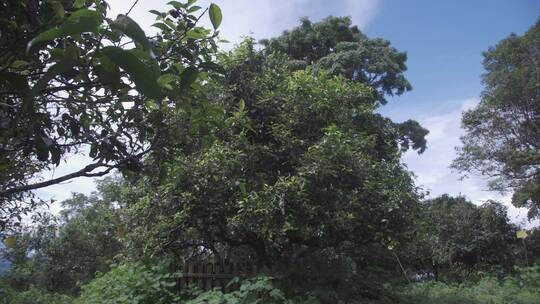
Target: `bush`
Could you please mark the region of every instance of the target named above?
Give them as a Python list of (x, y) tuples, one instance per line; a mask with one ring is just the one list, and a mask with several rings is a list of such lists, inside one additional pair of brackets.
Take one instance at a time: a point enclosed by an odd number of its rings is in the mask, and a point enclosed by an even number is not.
[(507, 276), (501, 279), (490, 276), (485, 277), (476, 283), (471, 284), (449, 285), (437, 282), (415, 284), (407, 288), (402, 294), (404, 303), (414, 303), (421, 304), (426, 303), (455, 304), (540, 304), (540, 266), (534, 267), (518, 269), (516, 275), (512, 276)]
[(56, 294), (57, 293), (49, 293), (43, 290), (35, 288), (31, 288), (25, 291), (18, 291), (14, 289), (10, 288), (6, 286), (0, 286), (0, 304), (70, 304), (74, 301), (69, 296)]
[(149, 267), (139, 263), (127, 263), (113, 268), (110, 272), (98, 275), (98, 277), (82, 288), (82, 292), (80, 298), (75, 302), (82, 304), (116, 304), (127, 303), (150, 304), (167, 304), (178, 303), (180, 299), (174, 288), (175, 284), (175, 274), (169, 273), (165, 264)]

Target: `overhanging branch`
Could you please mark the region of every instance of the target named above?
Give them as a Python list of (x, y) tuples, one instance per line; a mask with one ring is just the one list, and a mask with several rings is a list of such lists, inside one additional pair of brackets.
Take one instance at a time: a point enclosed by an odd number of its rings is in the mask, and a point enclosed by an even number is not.
[[(37, 189), (60, 183), (74, 178), (81, 177), (97, 177), (105, 175), (109, 173), (113, 169), (118, 166), (107, 165), (101, 162), (96, 163), (92, 164), (86, 166), (80, 170), (69, 174), (64, 175), (60, 177), (37, 183), (19, 186), (10, 188), (6, 190), (0, 191), (0, 197), (7, 197), (14, 194), (18, 193)], [(107, 169), (101, 172), (91, 173), (94, 169), (105, 167), (107, 167)]]

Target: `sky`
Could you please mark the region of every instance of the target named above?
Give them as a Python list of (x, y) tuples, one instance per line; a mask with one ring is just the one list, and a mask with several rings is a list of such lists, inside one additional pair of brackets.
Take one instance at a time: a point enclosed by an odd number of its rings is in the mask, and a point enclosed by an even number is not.
[[(509, 206), (509, 215), (516, 222), (526, 226), (539, 224), (525, 222), (526, 211), (511, 207), (509, 194), (503, 195), (486, 190), (486, 181), (477, 175), (462, 181), (458, 174), (448, 168), (455, 155), (455, 147), (460, 145), (459, 136), (464, 133), (460, 126), (461, 113), (478, 103), (482, 89), (482, 52), (512, 33), (522, 34), (540, 17), (540, 0), (457, 0), (449, 1), (415, 0), (404, 1), (394, 0), (214, 0), (223, 11), (223, 21), (220, 29), (222, 38), (232, 41), (224, 48), (230, 48), (245, 36), (252, 36), (258, 39), (274, 37), (297, 25), (300, 18), (306, 16), (315, 22), (329, 15), (340, 16), (351, 16), (353, 23), (371, 38), (379, 37), (390, 41), (392, 45), (408, 55), (406, 76), (413, 86), (413, 91), (392, 98), (380, 112), (396, 121), (415, 119), (430, 131), (428, 138), (428, 149), (420, 155), (410, 151), (403, 156), (403, 161), (416, 176), (417, 182), (433, 197), (446, 193), (453, 195), (463, 194), (476, 204), (492, 199), (500, 200)], [(94, 188), (92, 179), (80, 178), (71, 182), (36, 191), (41, 198), (65, 199), (73, 192), (90, 193)], [(151, 27), (154, 15), (148, 13), (149, 9), (168, 10), (165, 0), (139, 0), (130, 14), (149, 35), (156, 30)], [(76, 156), (55, 170), (54, 176), (69, 172), (86, 164), (88, 160), (82, 156)], [(125, 0), (108, 0), (113, 15), (127, 12), (133, 1)], [(207, 7), (211, 1), (199, 0), (196, 5)], [(208, 18), (202, 18), (203, 25), (211, 26)], [(52, 176), (53, 172), (47, 172), (46, 176)]]

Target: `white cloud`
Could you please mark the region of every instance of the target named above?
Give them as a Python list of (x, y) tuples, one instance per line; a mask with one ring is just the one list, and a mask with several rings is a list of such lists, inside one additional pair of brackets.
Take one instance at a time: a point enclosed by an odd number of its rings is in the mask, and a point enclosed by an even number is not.
[(503, 202), (508, 208), (510, 218), (515, 222), (525, 226), (538, 225), (538, 222), (530, 223), (526, 222), (527, 209), (514, 207), (510, 202), (511, 194), (502, 195), (487, 189), (487, 181), (479, 176), (472, 176), (460, 181), (460, 175), (449, 168), (452, 161), (456, 156), (455, 147), (461, 146), (460, 137), (463, 133), (461, 126), (461, 120), (462, 112), (475, 106), (478, 102), (475, 98), (462, 101), (459, 109), (442, 115), (430, 117), (420, 123), (431, 132), (427, 136), (428, 149), (421, 155), (409, 150), (402, 158), (409, 168), (417, 177), (417, 183), (429, 191), (429, 197), (435, 197), (446, 193), (452, 195), (464, 195), (474, 203), (479, 204), (491, 199)]

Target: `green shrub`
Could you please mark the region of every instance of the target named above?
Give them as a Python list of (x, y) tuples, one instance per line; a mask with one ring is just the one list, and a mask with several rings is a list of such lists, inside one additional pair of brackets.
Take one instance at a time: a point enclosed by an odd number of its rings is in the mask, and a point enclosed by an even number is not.
[(402, 298), (404, 303), (429, 304), (427, 303), (450, 304), (540, 304), (540, 266), (517, 269), (517, 273), (512, 276), (507, 276), (501, 279), (490, 276), (485, 277), (475, 283), (468, 283), (457, 285), (449, 285), (437, 282), (421, 283), (410, 286), (402, 293)]
[(10, 288), (6, 286), (0, 286), (0, 304), (70, 304), (74, 301), (69, 296), (53, 293), (49, 293), (46, 291), (35, 288), (31, 288), (25, 291), (18, 291), (14, 289)]
[(150, 304), (167, 304), (178, 303), (180, 299), (174, 288), (175, 284), (175, 275), (168, 272), (167, 267), (163, 265), (149, 267), (139, 263), (127, 263), (113, 268), (109, 273), (102, 274), (85, 286), (83, 286), (81, 296), (76, 302), (82, 304), (120, 304), (127, 303)]

